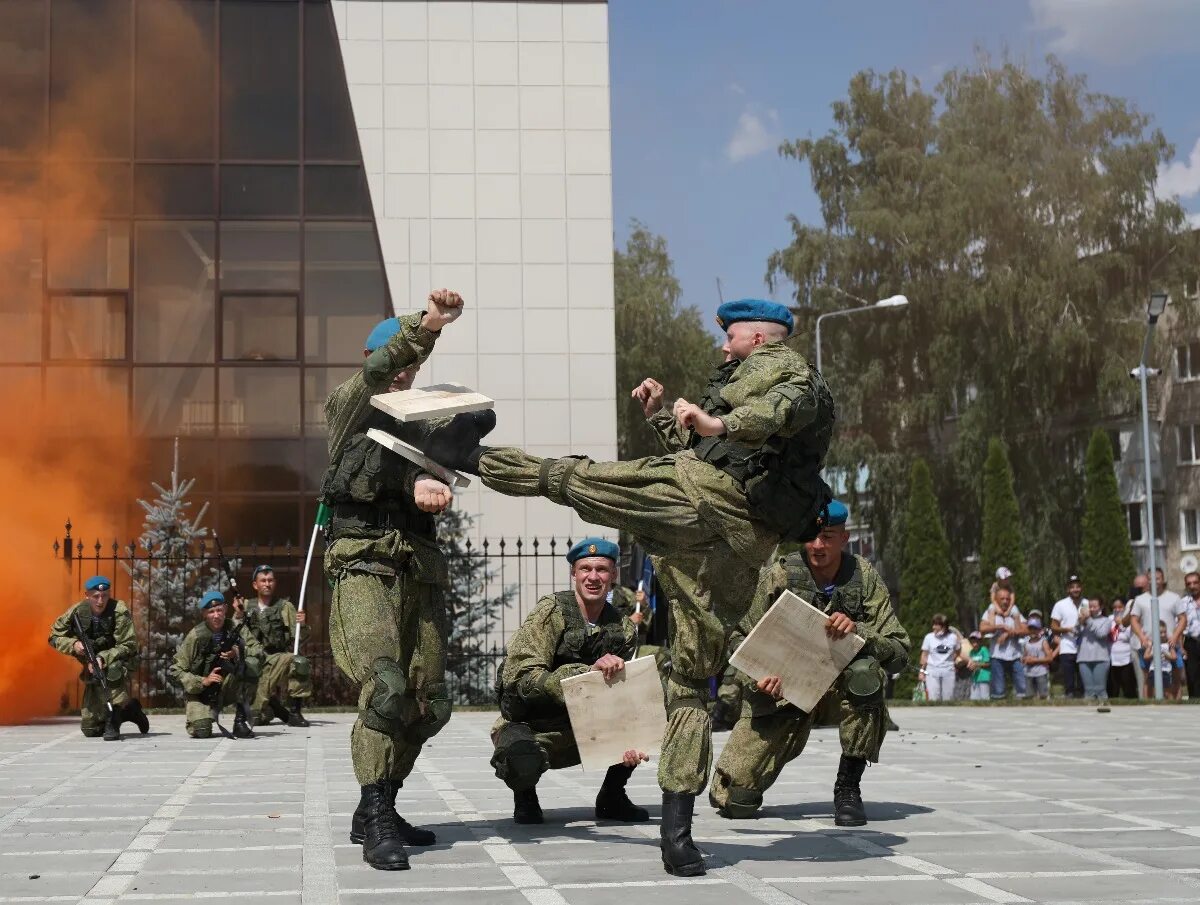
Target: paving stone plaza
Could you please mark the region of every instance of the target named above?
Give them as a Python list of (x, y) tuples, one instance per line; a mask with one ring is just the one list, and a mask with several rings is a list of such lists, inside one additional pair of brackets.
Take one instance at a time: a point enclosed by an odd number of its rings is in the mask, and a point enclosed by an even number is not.
[(576, 769), (547, 773), (539, 789), (548, 822), (542, 827), (517, 827), (511, 821), (511, 797), (489, 768), (491, 713), (459, 713), (426, 750), (397, 802), (401, 814), (438, 832), (436, 847), (412, 850), (412, 871), (386, 874), (366, 867), (347, 833), (358, 793), (347, 752), (352, 714), (314, 714), (311, 730), (262, 727), (256, 740), (188, 740), (181, 716), (152, 717), (152, 734), (115, 743), (83, 738), (70, 720), (0, 729), (0, 902), (178, 902), (217, 898), (314, 903), (392, 902), (598, 905), (619, 900), (689, 903), (946, 903), (1194, 903), (1200, 900), (1200, 710), (1178, 707), (1117, 707), (1105, 715), (1088, 708), (903, 708), (895, 713), (903, 728), (884, 743), (885, 763), (869, 769), (862, 782), (871, 824), (860, 830), (838, 829), (831, 820), (831, 790), (839, 750), (834, 730), (815, 731), (809, 750), (783, 773), (760, 820), (730, 823), (699, 802), (695, 841), (707, 853), (709, 872), (703, 879), (679, 880), (663, 874), (657, 846), (658, 791), (653, 769), (639, 769), (629, 786), (634, 802), (650, 806), (654, 823), (633, 827), (594, 823), (591, 804), (601, 778)]

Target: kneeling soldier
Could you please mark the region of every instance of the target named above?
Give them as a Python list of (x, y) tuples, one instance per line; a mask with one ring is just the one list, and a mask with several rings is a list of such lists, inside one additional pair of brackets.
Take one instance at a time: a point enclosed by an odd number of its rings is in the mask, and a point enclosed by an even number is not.
[[(86, 599), (72, 606), (54, 622), (48, 641), (53, 648), (79, 660), (84, 665), (80, 677), (85, 684), (81, 707), (81, 730), (86, 737), (102, 736), (106, 740), (119, 740), (121, 722), (133, 721), (143, 735), (149, 731), (149, 723), (137, 699), (130, 698), (128, 691), (129, 677), (137, 651), (137, 640), (130, 611), (125, 603), (110, 597), (111, 581), (103, 576), (92, 576), (85, 584)], [(84, 641), (77, 634), (81, 628), (97, 658), (110, 692), (113, 712), (109, 714), (104, 690), (87, 657)]]
[(759, 621), (785, 588), (830, 615), (826, 631), (832, 639), (855, 633), (866, 641), (858, 657), (845, 668), (811, 714), (781, 700), (779, 677), (768, 677), (757, 683), (741, 674), (746, 685), (746, 705), (718, 761), (709, 798), (722, 817), (751, 818), (762, 804), (764, 792), (773, 784), (786, 764), (802, 753), (814, 723), (839, 722), (842, 754), (834, 790), (835, 823), (840, 826), (859, 826), (867, 823), (859, 784), (867, 762), (877, 762), (889, 721), (884, 691), (887, 675), (900, 672), (908, 663), (910, 640), (893, 611), (887, 589), (876, 570), (862, 557), (842, 554), (850, 536), (845, 528), (849, 512), (843, 503), (832, 501), (824, 529), (799, 552), (788, 555), (762, 573), (751, 612), (742, 626), (746, 632)]
[[(297, 625), (301, 625), (301, 638), (305, 630), (305, 614), (297, 611), (295, 605), (287, 598), (275, 598), (276, 578), (271, 565), (259, 565), (253, 570), (252, 585), (258, 599), (247, 608), (241, 597), (234, 600), (234, 623), (244, 621), (250, 634), (254, 636), (265, 652), (265, 664), (258, 682), (253, 704), (257, 724), (264, 725), (277, 718), (293, 727), (306, 727), (310, 725), (301, 712), (302, 699), (310, 697), (313, 692), (311, 665), (307, 657), (292, 654), (294, 633)], [(279, 697), (280, 686), (287, 685), (288, 704), (284, 706)]]
[[(572, 565), (572, 589), (543, 597), (514, 635), (496, 682), (502, 715), (491, 731), (495, 752), (491, 762), (498, 776), (514, 793), (514, 821), (525, 825), (544, 822), (535, 787), (545, 770), (579, 765), (580, 757), (572, 731), (560, 681), (596, 669), (610, 679), (624, 668), (624, 660), (633, 656), (636, 647), (637, 627), (607, 602), (619, 558), (618, 545), (599, 538), (586, 538), (571, 548), (566, 557)], [(624, 787), (637, 764), (648, 759), (643, 753), (628, 750), (622, 763), (609, 767), (595, 803), (596, 818), (634, 822), (648, 820), (648, 812), (631, 804)]]
[(219, 724), (220, 711), (231, 703), (236, 707), (232, 735), (237, 738), (254, 738), (248, 721), (249, 705), (255, 689), (263, 658), (263, 651), (257, 640), (227, 619), (228, 607), (221, 591), (208, 591), (201, 600), (203, 621), (186, 635), (175, 655), (171, 672), (185, 692), (186, 733), (193, 738), (211, 738), (214, 720)]

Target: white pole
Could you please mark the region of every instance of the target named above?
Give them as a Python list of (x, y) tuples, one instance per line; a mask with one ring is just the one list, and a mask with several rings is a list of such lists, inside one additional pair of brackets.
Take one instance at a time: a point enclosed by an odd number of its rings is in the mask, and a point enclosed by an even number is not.
[(1152, 471), (1148, 406), (1147, 367), (1146, 361), (1154, 325), (1153, 319), (1147, 328), (1139, 370), (1139, 377), (1142, 413), (1142, 432), (1147, 529), (1147, 536), (1149, 544), (1149, 585), (1151, 609), (1151, 627), (1142, 629), (1149, 634), (1152, 650), (1153, 686), (1155, 700), (1163, 700), (1161, 649), (1159, 639), (1160, 610), (1159, 605), (1159, 591), (1156, 574), (1157, 566), (1153, 500)]
[[(305, 606), (307, 583), (318, 535), (322, 527), (322, 521), (318, 518), (315, 522), (308, 550), (300, 588), (297, 612), (303, 613)], [(299, 654), (301, 626), (298, 620), (295, 629), (293, 651), (294, 656)]]

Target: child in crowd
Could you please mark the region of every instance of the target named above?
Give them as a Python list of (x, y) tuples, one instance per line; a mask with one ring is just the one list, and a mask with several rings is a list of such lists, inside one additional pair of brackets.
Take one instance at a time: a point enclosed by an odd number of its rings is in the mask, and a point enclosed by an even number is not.
[(984, 643), (982, 635), (979, 631), (972, 631), (968, 637), (971, 645), (970, 660), (970, 668), (973, 673), (973, 681), (971, 686), (970, 695), (970, 700), (988, 700), (990, 696), (990, 651), (988, 645)]

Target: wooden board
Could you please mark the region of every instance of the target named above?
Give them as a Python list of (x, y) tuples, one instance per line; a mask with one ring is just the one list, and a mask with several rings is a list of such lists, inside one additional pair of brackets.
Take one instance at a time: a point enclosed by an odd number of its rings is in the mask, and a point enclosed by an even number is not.
[(833, 683), (837, 676), (857, 654), (864, 644), (863, 638), (853, 634), (833, 641), (824, 632), (829, 617), (790, 591), (784, 591), (731, 657), (730, 663), (756, 680), (773, 675), (782, 677), (784, 699), (804, 711), (810, 712)]
[(653, 656), (646, 656), (626, 662), (625, 667), (611, 683), (606, 682), (601, 672), (593, 671), (565, 679), (561, 683), (572, 727), (584, 769), (602, 771), (623, 760), (625, 751), (635, 749), (651, 756), (659, 754), (666, 727), (666, 715), (662, 685)]
[(452, 488), (469, 486), (471, 482), (469, 477), (452, 469), (443, 466), (425, 456), (421, 451), (386, 432), (375, 428), (370, 428), (367, 433), (368, 437), (388, 449), (398, 454), (421, 467), (431, 475), (440, 479)]
[(447, 417), (457, 414), (494, 408), (494, 400), (459, 384), (445, 383), (422, 388), (377, 394), (371, 397), (370, 404), (404, 423), (432, 418)]

